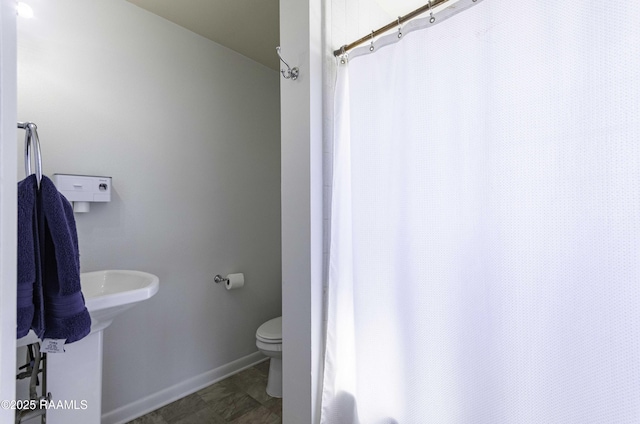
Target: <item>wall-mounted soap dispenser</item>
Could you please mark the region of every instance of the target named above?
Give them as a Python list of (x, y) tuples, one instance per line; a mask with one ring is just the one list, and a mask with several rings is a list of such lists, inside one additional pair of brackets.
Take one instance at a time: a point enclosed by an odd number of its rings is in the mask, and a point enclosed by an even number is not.
[(62, 174), (54, 174), (52, 179), (58, 190), (61, 193), (72, 203), (74, 212), (89, 212), (90, 208), (90, 202), (110, 202), (111, 198), (111, 177), (93, 176)]

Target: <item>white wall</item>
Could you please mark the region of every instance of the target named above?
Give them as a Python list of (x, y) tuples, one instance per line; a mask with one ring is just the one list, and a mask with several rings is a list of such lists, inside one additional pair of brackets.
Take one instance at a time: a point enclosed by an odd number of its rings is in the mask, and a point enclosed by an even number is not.
[(319, 387), (321, 379), (322, 349), (322, 164), (322, 9), (320, 0), (280, 0), (280, 39), (283, 55), (290, 65), (300, 67), (300, 77), (295, 81), (281, 79), (282, 137), (282, 249), (283, 297), (283, 424), (317, 423)]
[[(112, 176), (114, 193), (110, 204), (93, 204), (89, 214), (77, 214), (82, 272), (103, 269), (136, 269), (154, 273), (160, 277), (160, 291), (155, 297), (118, 317), (105, 333), (103, 412), (108, 413), (185, 382), (256, 352), (254, 331), (262, 322), (281, 314), (280, 159), (278, 73), (121, 0), (31, 0), (36, 18), (18, 22), (18, 118), (38, 123), (45, 174), (70, 173)], [(230, 292), (213, 283), (213, 275), (244, 271), (247, 284), (243, 290)]]
[[(16, 126), (16, 27), (15, 2), (10, 0), (1, 0), (0, 5), (0, 311), (11, 311), (7, 313), (2, 313), (0, 318), (0, 400), (11, 400), (15, 397), (16, 327), (16, 230), (17, 225), (16, 212), (16, 165), (14, 160), (18, 148), (15, 142)], [(0, 408), (0, 423), (13, 422), (13, 410)]]

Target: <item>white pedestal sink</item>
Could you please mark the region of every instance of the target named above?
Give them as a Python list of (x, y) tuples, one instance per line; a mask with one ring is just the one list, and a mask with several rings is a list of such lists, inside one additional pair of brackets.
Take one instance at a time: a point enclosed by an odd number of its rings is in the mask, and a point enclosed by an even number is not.
[(91, 316), (92, 322), (92, 332), (102, 330), (110, 325), (115, 316), (130, 308), (139, 302), (148, 299), (157, 293), (159, 286), (159, 279), (155, 275), (139, 271), (117, 270), (105, 270), (85, 273), (81, 274), (81, 284), (86, 306)]
[[(117, 315), (138, 303), (155, 295), (159, 288), (159, 280), (157, 276), (145, 272), (124, 270), (106, 270), (81, 274), (81, 285), (87, 308), (92, 318), (91, 333), (82, 340), (65, 346), (65, 353), (47, 354), (48, 380), (47, 389), (52, 395), (52, 401), (66, 401), (71, 408), (47, 409), (47, 423), (52, 424), (99, 424), (101, 417), (102, 355), (103, 330), (108, 327)], [(32, 331), (27, 335), (17, 341), (18, 348), (39, 340)]]

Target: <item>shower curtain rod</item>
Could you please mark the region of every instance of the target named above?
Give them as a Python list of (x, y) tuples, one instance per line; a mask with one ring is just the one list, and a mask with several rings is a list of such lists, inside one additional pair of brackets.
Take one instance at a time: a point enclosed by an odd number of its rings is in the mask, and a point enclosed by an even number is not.
[(358, 46), (370, 40), (374, 37), (393, 29), (399, 25), (420, 15), (451, 0), (432, 0), (432, 1), (407, 14), (407, 15), (398, 17), (398, 19), (390, 23), (351, 43), (343, 46), (340, 49), (333, 51), (335, 58)]

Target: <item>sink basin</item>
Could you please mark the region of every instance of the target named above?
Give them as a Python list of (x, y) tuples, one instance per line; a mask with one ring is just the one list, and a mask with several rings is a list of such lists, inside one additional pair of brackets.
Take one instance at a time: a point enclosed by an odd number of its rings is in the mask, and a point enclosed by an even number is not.
[(81, 284), (86, 306), (92, 318), (92, 331), (99, 331), (109, 326), (115, 317), (122, 312), (130, 308), (139, 302), (150, 298), (156, 294), (159, 288), (159, 280), (157, 276), (145, 272), (126, 270), (105, 270), (85, 273), (81, 273)]
[[(157, 276), (146, 272), (127, 270), (106, 270), (100, 271), (80, 273), (81, 287), (85, 300), (85, 304), (92, 318), (91, 333), (103, 330), (110, 325), (117, 315), (140, 302), (150, 298), (158, 292), (159, 286), (159, 280)], [(18, 347), (37, 342), (38, 338), (32, 330), (28, 334), (17, 341)]]

